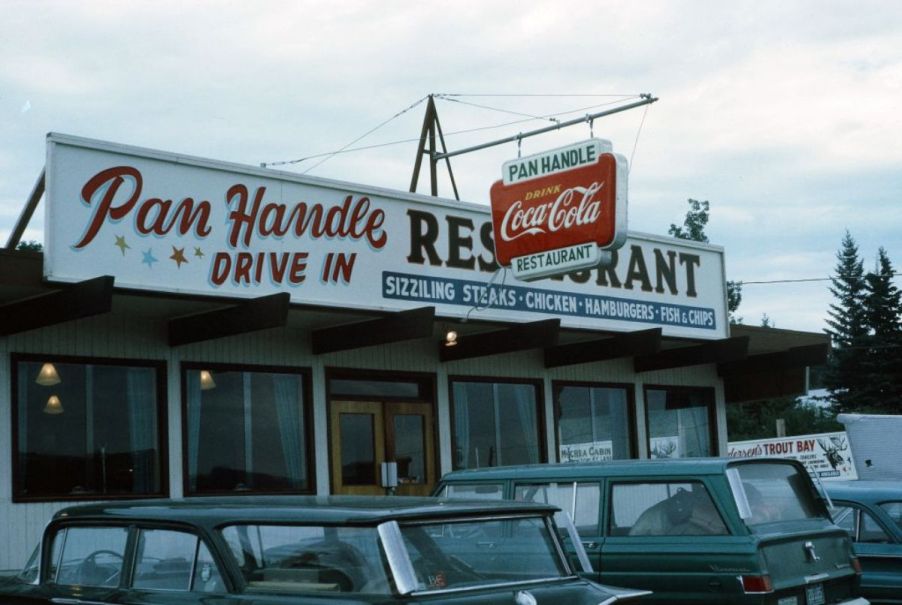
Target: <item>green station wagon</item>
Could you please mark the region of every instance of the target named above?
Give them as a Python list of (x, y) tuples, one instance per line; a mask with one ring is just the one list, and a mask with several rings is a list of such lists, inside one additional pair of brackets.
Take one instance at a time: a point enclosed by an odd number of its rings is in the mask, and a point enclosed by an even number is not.
[(846, 533), (831, 522), (827, 509), (802, 464), (786, 460), (674, 459), (670, 460), (638, 460), (503, 467), (458, 471), (445, 475), (435, 491), (438, 496), (530, 501), (554, 504), (571, 516), (593, 565), (604, 583), (652, 590), (643, 602), (678, 603), (805, 605), (862, 604), (868, 601), (856, 596), (859, 568)]
[[(584, 555), (585, 569), (574, 570), (558, 537), (562, 528), (554, 524), (554, 507), (533, 504), (442, 501), (429, 498), (362, 497), (250, 498), (175, 501), (164, 500), (71, 507), (56, 514), (46, 529), (41, 544), (19, 576), (0, 585), (0, 604), (9, 605), (340, 605), (359, 603), (461, 605), (601, 605), (644, 595), (643, 591), (608, 588), (581, 577), (578, 572), (591, 572)], [(568, 534), (579, 543), (574, 529)]]

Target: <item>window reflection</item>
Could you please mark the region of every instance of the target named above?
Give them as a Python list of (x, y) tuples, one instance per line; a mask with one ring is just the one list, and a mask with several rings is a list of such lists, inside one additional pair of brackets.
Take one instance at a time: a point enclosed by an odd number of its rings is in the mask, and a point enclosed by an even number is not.
[(456, 381), (452, 383), (455, 445), (456, 449), (455, 468), (473, 468), (534, 463), (541, 462), (537, 405), (537, 387), (531, 384)]
[(159, 420), (161, 395), (157, 389), (159, 369), (155, 365), (90, 363), (54, 360), (14, 361), (16, 377), (17, 448), (16, 475), (16, 495), (20, 497), (90, 497), (142, 494), (148, 495), (161, 494), (163, 486)]
[(649, 454), (651, 458), (670, 458), (701, 457), (714, 455), (711, 419), (713, 415), (714, 397), (714, 389), (702, 388), (668, 387), (654, 387), (645, 390), (649, 435)]
[(188, 492), (193, 493), (242, 492), (292, 492), (308, 490), (308, 441), (302, 374), (291, 373), (219, 369), (215, 366), (185, 370), (185, 400), (187, 439)]
[(625, 387), (599, 387), (575, 385), (559, 385), (557, 391), (557, 399), (559, 415), (559, 454), (561, 462), (583, 462), (630, 458), (632, 449), (630, 440), (629, 401), (628, 392)]

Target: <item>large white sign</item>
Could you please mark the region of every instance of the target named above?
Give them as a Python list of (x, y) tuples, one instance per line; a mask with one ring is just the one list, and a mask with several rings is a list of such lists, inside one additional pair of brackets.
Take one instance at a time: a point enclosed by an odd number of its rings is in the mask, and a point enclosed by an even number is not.
[(628, 331), (662, 325), (665, 335), (720, 339), (727, 335), (722, 249), (663, 237), (631, 234), (612, 265), (525, 284), (511, 284), (495, 261), (489, 206), (460, 202), (53, 134), (48, 136), (45, 248), (45, 276), (50, 280), (72, 282), (103, 275), (114, 275), (116, 287), (248, 298), (289, 291), (292, 302), (346, 308), (396, 310), (433, 305), (440, 316), (461, 317), (475, 307), (469, 317), (521, 322), (560, 316), (563, 326)]
[(739, 458), (767, 458), (776, 457), (793, 459), (802, 462), (811, 474), (822, 480), (853, 480), (858, 478), (847, 434), (843, 432), (838, 432), (769, 439), (732, 442), (728, 443), (728, 456)]

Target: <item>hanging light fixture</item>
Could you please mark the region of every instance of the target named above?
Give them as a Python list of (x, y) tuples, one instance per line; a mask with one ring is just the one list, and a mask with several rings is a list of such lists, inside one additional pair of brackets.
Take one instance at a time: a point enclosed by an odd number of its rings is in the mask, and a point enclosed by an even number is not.
[(48, 363), (43, 364), (35, 381), (38, 384), (44, 386), (50, 386), (55, 385), (61, 382), (61, 379), (53, 363)]
[(458, 333), (454, 330), (449, 329), (446, 333), (444, 343), (444, 347), (452, 347), (457, 345), (458, 341)]
[(47, 414), (54, 415), (62, 414), (64, 410), (63, 409), (60, 398), (55, 394), (50, 396), (42, 411)]
[(210, 390), (216, 387), (216, 384), (214, 380), (211, 372), (207, 370), (200, 370), (200, 386), (201, 390)]

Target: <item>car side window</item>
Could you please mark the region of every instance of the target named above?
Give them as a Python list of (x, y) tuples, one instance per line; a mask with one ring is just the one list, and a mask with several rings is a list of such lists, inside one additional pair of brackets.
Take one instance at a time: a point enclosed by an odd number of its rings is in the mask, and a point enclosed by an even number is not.
[(851, 505), (836, 506), (831, 512), (835, 523), (847, 532), (852, 540), (859, 543), (886, 543), (891, 542), (890, 537), (870, 513), (860, 507)]
[(554, 483), (522, 484), (516, 485), (514, 499), (524, 501), (555, 505), (568, 514), (569, 514), (580, 536), (591, 537), (598, 535), (600, 496), (600, 483), (576, 483), (572, 482)]
[(835, 524), (847, 532), (854, 541), (856, 534), (856, 510), (849, 506), (834, 506), (831, 513)]
[(452, 498), (480, 499), (485, 500), (503, 500), (503, 483), (477, 483), (473, 484), (455, 483), (444, 485), (438, 495), (439, 497)]
[(126, 527), (70, 527), (57, 532), (54, 538), (52, 552), (54, 557), (51, 576), (57, 584), (102, 587), (118, 587), (121, 578), (128, 532)]
[(872, 515), (862, 509), (861, 514), (861, 525), (859, 533), (859, 542), (868, 543), (888, 543), (892, 541), (884, 530)]
[(898, 501), (892, 501), (881, 503), (880, 506), (899, 527), (902, 528), (902, 502)]
[(626, 483), (614, 484), (612, 490), (610, 526), (610, 535), (649, 536), (710, 535), (725, 535), (729, 533), (708, 491), (701, 482), (689, 481), (683, 482)]
[(137, 589), (152, 590), (215, 592), (222, 592), (224, 588), (221, 575), (208, 549), (197, 536), (188, 532), (164, 529), (141, 529), (138, 538), (134, 575), (132, 587)]

